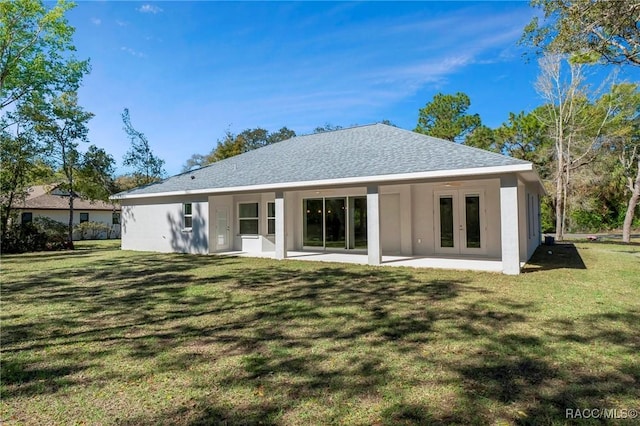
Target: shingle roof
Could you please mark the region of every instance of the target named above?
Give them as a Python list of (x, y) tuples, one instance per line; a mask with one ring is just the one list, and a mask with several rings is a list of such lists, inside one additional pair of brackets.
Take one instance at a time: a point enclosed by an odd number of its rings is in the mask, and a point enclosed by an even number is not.
[[(37, 210), (69, 210), (69, 200), (67, 196), (57, 195), (52, 192), (55, 192), (56, 187), (42, 185), (31, 187), (25, 201), (16, 203), (14, 207), (18, 209)], [(92, 211), (103, 210), (109, 211), (116, 210), (120, 211), (120, 206), (116, 204), (108, 203), (101, 201), (91, 201), (80, 198), (74, 198), (74, 210), (94, 210)]]
[(309, 181), (316, 181), (437, 171), (516, 165), (527, 165), (531, 163), (495, 153), (454, 143), (383, 124), (373, 124), (334, 131), (296, 137), (214, 163), (206, 167), (171, 177), (163, 181), (118, 194), (114, 198), (148, 194), (203, 190)]

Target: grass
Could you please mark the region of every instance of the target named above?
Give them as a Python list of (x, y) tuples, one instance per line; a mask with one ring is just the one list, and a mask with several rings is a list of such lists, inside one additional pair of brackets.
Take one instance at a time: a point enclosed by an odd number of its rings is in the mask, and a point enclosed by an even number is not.
[(564, 424), (566, 408), (640, 409), (640, 245), (581, 243), (542, 248), (522, 276), (510, 277), (497, 274), (271, 260), (119, 251), (114, 242), (78, 243), (78, 250), (2, 257), (1, 338), (1, 420), (3, 424), (199, 425), (204, 424), (363, 424)]

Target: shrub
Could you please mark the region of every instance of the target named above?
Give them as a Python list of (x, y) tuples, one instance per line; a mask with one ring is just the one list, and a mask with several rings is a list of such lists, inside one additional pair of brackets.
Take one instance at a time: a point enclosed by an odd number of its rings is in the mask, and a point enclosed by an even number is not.
[(555, 213), (553, 209), (552, 202), (550, 197), (545, 197), (541, 203), (541, 213), (540, 211), (542, 233), (548, 233), (555, 232)]
[(37, 217), (33, 219), (33, 223), (37, 230), (42, 233), (46, 235), (49, 242), (54, 244), (57, 243), (64, 243), (67, 239), (68, 225), (55, 220), (51, 219), (47, 217)]
[(32, 223), (18, 224), (14, 224), (10, 225), (2, 237), (1, 249), (3, 253), (20, 253), (36, 251), (74, 249), (73, 244), (67, 241), (67, 226), (64, 224), (46, 217), (35, 217)]
[(1, 248), (3, 253), (22, 253), (30, 251), (36, 251), (45, 250), (47, 247), (47, 239), (46, 235), (40, 232), (33, 224), (28, 223), (9, 226), (2, 237)]
[(103, 223), (99, 222), (94, 222), (90, 221), (88, 222), (84, 222), (79, 224), (74, 227), (74, 231), (78, 233), (80, 240), (88, 239), (92, 240), (101, 238), (108, 237), (111, 231), (111, 227)]
[(601, 230), (605, 228), (604, 219), (600, 213), (594, 211), (580, 210), (573, 210), (570, 215), (572, 220), (575, 225), (574, 229), (571, 231), (577, 231), (596, 232)]

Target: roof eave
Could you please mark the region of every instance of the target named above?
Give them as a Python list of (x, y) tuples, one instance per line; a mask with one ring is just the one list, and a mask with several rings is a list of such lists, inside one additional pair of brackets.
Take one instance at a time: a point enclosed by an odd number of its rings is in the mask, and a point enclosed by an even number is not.
[(498, 175), (508, 173), (528, 172), (535, 171), (532, 163), (510, 165), (450, 170), (442, 170), (423, 172), (342, 178), (278, 183), (229, 187), (173, 191), (152, 193), (132, 194), (122, 193), (111, 196), (110, 200), (120, 200), (189, 195), (196, 195), (239, 192), (251, 192), (285, 190), (306, 189), (312, 187), (341, 185), (358, 185), (379, 184), (385, 182), (396, 182), (448, 178), (460, 178), (472, 176)]

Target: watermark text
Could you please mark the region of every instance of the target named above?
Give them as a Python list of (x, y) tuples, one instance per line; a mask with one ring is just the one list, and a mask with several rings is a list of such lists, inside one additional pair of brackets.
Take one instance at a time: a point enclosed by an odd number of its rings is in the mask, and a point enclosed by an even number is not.
[(566, 408), (565, 413), (565, 418), (570, 419), (638, 419), (638, 409), (614, 408)]

